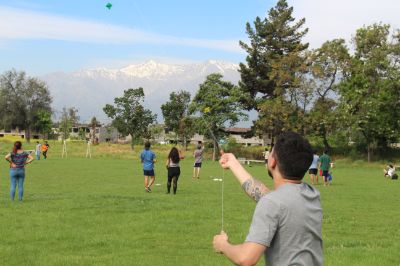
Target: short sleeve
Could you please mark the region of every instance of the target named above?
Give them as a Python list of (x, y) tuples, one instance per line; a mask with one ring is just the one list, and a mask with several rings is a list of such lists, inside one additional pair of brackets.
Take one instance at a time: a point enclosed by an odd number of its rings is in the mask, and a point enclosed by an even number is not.
[(249, 232), (246, 238), (246, 242), (251, 242), (260, 244), (269, 247), (274, 237), (276, 232), (279, 225), (280, 215), (280, 207), (278, 203), (271, 199), (267, 196), (264, 196), (258, 203), (255, 210)]

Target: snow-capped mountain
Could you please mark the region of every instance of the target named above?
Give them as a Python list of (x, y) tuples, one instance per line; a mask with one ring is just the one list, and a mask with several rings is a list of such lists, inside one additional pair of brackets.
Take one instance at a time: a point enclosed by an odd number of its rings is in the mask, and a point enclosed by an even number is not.
[(49, 74), (41, 77), (48, 84), (53, 100), (53, 108), (59, 112), (64, 107), (77, 107), (81, 120), (88, 121), (93, 115), (103, 121), (107, 119), (102, 109), (107, 103), (113, 104), (114, 98), (122, 96), (125, 89), (132, 88), (143, 87), (145, 94), (145, 101), (144, 105), (158, 115), (158, 120), (162, 121), (160, 106), (164, 103), (169, 100), (169, 95), (172, 91), (187, 90), (194, 96), (198, 89), (200, 83), (204, 81), (207, 75), (214, 73), (219, 73), (223, 75), (223, 79), (230, 81), (236, 84), (240, 78), (237, 64), (213, 60), (200, 63), (186, 64), (166, 64), (151, 60), (143, 63), (130, 65), (119, 69), (115, 69), (99, 68), (82, 70), (71, 73), (58, 72)]

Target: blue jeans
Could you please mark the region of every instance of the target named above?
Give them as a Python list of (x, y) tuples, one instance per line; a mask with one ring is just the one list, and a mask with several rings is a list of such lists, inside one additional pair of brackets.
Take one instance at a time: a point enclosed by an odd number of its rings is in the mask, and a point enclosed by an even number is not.
[(22, 201), (23, 195), (23, 189), (25, 174), (25, 170), (24, 168), (20, 169), (15, 168), (11, 168), (10, 171), (10, 178), (11, 182), (10, 193), (10, 197), (13, 202), (14, 200), (15, 194), (17, 185), (18, 183), (18, 198), (21, 202)]
[(38, 153), (36, 153), (36, 160), (40, 160), (40, 152)]

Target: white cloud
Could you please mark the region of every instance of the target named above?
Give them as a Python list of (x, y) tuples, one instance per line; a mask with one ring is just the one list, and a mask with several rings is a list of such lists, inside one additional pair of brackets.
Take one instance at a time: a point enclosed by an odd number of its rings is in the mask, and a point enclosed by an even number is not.
[(306, 25), (309, 29), (306, 39), (312, 48), (317, 48), (324, 42), (336, 38), (343, 38), (349, 41), (358, 28), (375, 23), (381, 22), (390, 24), (396, 28), (400, 27), (400, 18), (399, 14), (400, 6), (400, 1), (396, 0), (289, 0), (289, 4), (294, 7), (294, 16), (298, 19), (304, 17), (306, 18)]
[(45, 39), (77, 42), (122, 44), (128, 44), (141, 43), (163, 45), (175, 45), (195, 47), (215, 49), (238, 53), (242, 51), (236, 40), (214, 40), (183, 38), (142, 31), (132, 28), (124, 27), (92, 21), (88, 21), (64, 17), (42, 13), (0, 6), (0, 39)]

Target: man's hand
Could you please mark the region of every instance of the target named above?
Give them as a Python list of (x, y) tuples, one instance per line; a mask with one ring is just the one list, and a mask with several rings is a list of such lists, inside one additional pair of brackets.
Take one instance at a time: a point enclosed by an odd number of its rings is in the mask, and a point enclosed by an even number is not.
[(219, 253), (223, 253), (223, 249), (224, 245), (228, 243), (228, 235), (223, 231), (221, 231), (219, 235), (215, 235), (213, 241), (213, 246), (215, 251)]
[(234, 154), (230, 153), (223, 153), (222, 155), (221, 153), (221, 158), (219, 162), (222, 168), (226, 169), (230, 169), (234, 164), (238, 163), (238, 161), (235, 156)]

